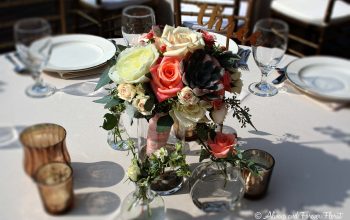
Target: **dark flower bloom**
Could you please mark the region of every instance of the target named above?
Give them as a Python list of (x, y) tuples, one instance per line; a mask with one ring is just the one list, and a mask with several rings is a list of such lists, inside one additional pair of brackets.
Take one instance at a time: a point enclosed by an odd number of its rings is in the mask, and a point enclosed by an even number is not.
[(224, 87), (221, 80), (225, 72), (224, 68), (222, 68), (220, 64), (216, 58), (208, 54), (202, 49), (197, 50), (186, 59), (183, 62), (183, 68), (184, 76), (182, 77), (183, 83), (191, 88), (196, 96), (204, 96), (203, 98), (209, 100), (213, 100), (217, 99), (222, 98), (218, 91), (222, 90)]

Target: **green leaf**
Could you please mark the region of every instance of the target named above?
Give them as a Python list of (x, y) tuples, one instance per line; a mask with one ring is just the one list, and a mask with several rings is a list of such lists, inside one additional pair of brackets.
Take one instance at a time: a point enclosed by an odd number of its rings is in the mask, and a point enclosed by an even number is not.
[(153, 109), (154, 105), (154, 98), (152, 97), (150, 97), (146, 102), (144, 105), (144, 109), (149, 112)]
[(111, 79), (109, 77), (108, 72), (109, 74), (109, 69), (111, 68), (107, 67), (103, 72), (96, 86), (94, 91), (96, 91), (106, 85), (110, 83)]
[(152, 74), (149, 72), (145, 74), (145, 78), (146, 77), (150, 79), (152, 79)]
[(210, 156), (211, 155), (210, 152), (206, 151), (208, 150), (202, 149), (200, 153), (199, 163), (200, 161), (201, 163), (204, 159), (208, 159)]
[(169, 114), (166, 115), (161, 117), (160, 117), (157, 122), (157, 127), (156, 131), (159, 132), (164, 132), (170, 130), (172, 125), (173, 125), (174, 121), (173, 120)]
[(104, 121), (102, 127), (106, 130), (112, 130), (116, 125), (117, 127), (117, 121), (118, 121), (115, 115), (114, 115), (110, 113), (106, 113), (104, 116)]
[(113, 107), (119, 104), (120, 104), (120, 100), (118, 99), (113, 98), (109, 101), (108, 101), (104, 107), (106, 109)]
[(216, 134), (215, 130), (211, 130), (209, 131), (210, 139), (213, 140), (214, 140), (216, 136)]
[(119, 45), (116, 45), (117, 50), (118, 54), (120, 53), (127, 48), (127, 46), (121, 45), (117, 44)]
[(112, 96), (106, 95), (108, 96), (104, 96), (103, 98), (95, 100), (92, 102), (103, 104), (105, 104), (112, 100), (114, 98)]

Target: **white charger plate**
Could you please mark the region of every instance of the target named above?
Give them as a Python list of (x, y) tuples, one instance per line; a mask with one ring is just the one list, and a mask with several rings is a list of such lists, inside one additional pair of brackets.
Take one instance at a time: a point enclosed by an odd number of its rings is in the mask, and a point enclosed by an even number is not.
[(53, 45), (52, 49), (52, 53), (47, 65), (43, 70), (53, 72), (70, 71), (76, 71), (83, 70), (95, 67), (101, 65), (114, 56), (116, 49), (112, 42), (106, 39), (97, 36), (81, 34), (73, 34), (69, 35), (64, 35), (53, 37), (52, 40)]
[[(216, 38), (217, 43), (223, 46), (226, 46), (226, 36), (216, 33), (212, 32), (210, 32), (210, 34), (214, 34)], [(239, 49), (237, 44), (231, 39), (229, 41), (229, 51), (233, 51), (231, 52), (235, 54), (238, 53), (238, 49)]]
[(307, 57), (296, 60), (289, 64), (286, 70), (286, 75), (292, 84), (304, 92), (318, 98), (339, 102), (350, 102), (350, 61), (345, 59), (326, 56), (310, 56), (312, 57)]

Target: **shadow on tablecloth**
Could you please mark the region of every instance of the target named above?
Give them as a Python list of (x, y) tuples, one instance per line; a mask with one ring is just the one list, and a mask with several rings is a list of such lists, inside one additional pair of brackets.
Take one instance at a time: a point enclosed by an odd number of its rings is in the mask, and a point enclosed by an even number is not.
[(74, 175), (74, 189), (78, 189), (90, 187), (96, 187), (100, 188), (113, 186), (117, 184), (124, 178), (125, 172), (121, 166), (116, 163), (108, 161), (99, 161), (101, 162), (88, 163), (76, 162), (72, 162), (71, 165), (73, 169)]
[(87, 215), (91, 216), (102, 215), (106, 215), (115, 212), (118, 208), (121, 202), (119, 197), (114, 193), (107, 191), (99, 191), (101, 192), (82, 193), (76, 194), (75, 197), (74, 205), (73, 209), (66, 215)]

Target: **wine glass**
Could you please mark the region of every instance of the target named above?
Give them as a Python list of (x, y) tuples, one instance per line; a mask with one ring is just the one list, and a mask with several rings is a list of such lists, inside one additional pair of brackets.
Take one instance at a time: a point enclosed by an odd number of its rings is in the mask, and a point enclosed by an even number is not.
[(259, 33), (255, 43), (252, 45), (253, 55), (255, 61), (262, 73), (261, 81), (253, 83), (249, 86), (249, 91), (254, 94), (259, 96), (268, 97), (276, 95), (278, 93), (278, 89), (272, 85), (267, 82), (267, 77), (270, 72), (274, 69), (281, 60), (284, 55), (287, 48), (288, 36), (289, 29), (288, 24), (281, 20), (268, 18), (260, 20), (255, 24), (254, 28), (254, 32)]
[(133, 6), (129, 6), (123, 9), (122, 16), (122, 34), (125, 41), (128, 46), (132, 46), (137, 45), (140, 37), (143, 33), (148, 33), (151, 29), (154, 24), (155, 26), (155, 17), (153, 9), (147, 6), (137, 5)]
[(37, 98), (50, 96), (56, 91), (55, 87), (48, 84), (44, 83), (41, 77), (41, 71), (48, 61), (50, 56), (52, 47), (51, 34), (51, 28), (48, 22), (41, 18), (30, 18), (17, 21), (14, 27), (14, 34), (16, 46), (16, 50), (19, 56), (19, 58), (26, 66), (30, 71), (35, 81), (35, 83), (26, 89), (26, 93), (28, 96)]

